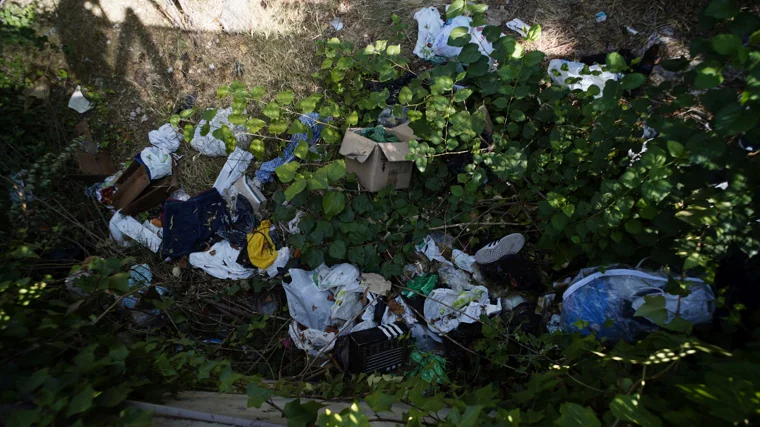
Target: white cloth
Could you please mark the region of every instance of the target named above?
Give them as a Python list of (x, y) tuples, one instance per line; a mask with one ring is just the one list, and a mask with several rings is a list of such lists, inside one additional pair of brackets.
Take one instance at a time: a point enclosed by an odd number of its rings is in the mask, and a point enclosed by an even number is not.
[[(620, 78), (621, 74), (603, 71), (601, 65), (593, 65), (588, 67), (591, 72), (598, 71), (602, 73), (597, 76), (591, 74), (585, 75), (580, 74), (586, 64), (559, 59), (555, 59), (550, 61), (548, 68), (548, 72), (553, 82), (560, 85), (567, 87), (571, 90), (579, 89), (585, 92), (593, 85), (598, 86), (601, 92), (594, 97), (598, 98), (602, 96), (605, 85), (607, 81), (612, 80), (616, 81)], [(565, 83), (568, 78), (581, 78), (578, 82), (570, 84)], [(568, 70), (564, 71), (561, 69), (563, 65), (567, 65)], [(559, 76), (555, 75), (557, 72)]]
[(140, 152), (140, 157), (148, 170), (151, 180), (156, 180), (172, 174), (172, 160), (171, 156), (168, 152), (156, 147), (147, 147)]
[(128, 247), (134, 243), (126, 238), (128, 237), (147, 247), (155, 253), (159, 250), (162, 241), (159, 236), (130, 216), (126, 216), (117, 211), (109, 222), (109, 228), (112, 238), (121, 246)]
[(229, 201), (232, 194), (230, 190), (233, 185), (245, 172), (253, 158), (253, 154), (236, 147), (235, 149), (229, 156), (215, 182), (214, 186), (223, 198)]
[(228, 241), (220, 241), (213, 245), (209, 251), (191, 253), (189, 256), (189, 261), (192, 266), (202, 269), (211, 276), (221, 279), (228, 279), (237, 280), (246, 279), (252, 276), (256, 270), (245, 268), (236, 262), (241, 250), (232, 248)]
[(166, 123), (157, 130), (150, 131), (148, 136), (151, 144), (167, 152), (172, 153), (176, 151), (179, 147), (181, 142), (180, 135), (170, 123)]
[[(209, 122), (202, 119), (196, 128), (194, 136), (190, 144), (194, 148), (202, 154), (209, 156), (227, 156), (226, 146), (224, 141), (218, 139), (213, 136), (214, 131), (221, 128), (223, 125), (227, 125), (236, 137), (237, 142), (247, 147), (253, 137), (246, 134), (245, 126), (241, 125), (235, 126), (229, 122), (228, 117), (232, 112), (231, 106), (230, 108), (218, 110), (213, 119)], [(210, 129), (208, 133), (204, 136), (200, 135), (205, 123), (209, 123)]]
[(501, 311), (501, 304), (499, 300), (496, 305), (489, 304), (488, 291), (484, 286), (475, 286), (471, 290), (459, 293), (451, 289), (441, 288), (433, 290), (428, 296), (424, 304), (424, 315), (427, 322), (432, 331), (441, 334), (445, 334), (455, 329), (462, 323), (472, 323), (478, 321), (481, 314), (491, 315)]

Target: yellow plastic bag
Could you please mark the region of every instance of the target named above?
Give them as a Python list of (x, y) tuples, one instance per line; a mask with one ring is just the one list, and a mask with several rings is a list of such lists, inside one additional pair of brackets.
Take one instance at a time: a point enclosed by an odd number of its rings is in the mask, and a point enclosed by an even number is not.
[(271, 265), (277, 258), (277, 252), (274, 243), (269, 234), (271, 224), (269, 220), (265, 220), (260, 223), (257, 229), (247, 236), (248, 245), (247, 246), (249, 259), (254, 266), (261, 269), (265, 269)]

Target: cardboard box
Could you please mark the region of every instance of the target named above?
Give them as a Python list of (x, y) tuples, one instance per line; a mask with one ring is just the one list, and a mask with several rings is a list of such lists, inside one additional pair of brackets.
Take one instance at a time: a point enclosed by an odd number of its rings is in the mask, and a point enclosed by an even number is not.
[(406, 125), (401, 125), (394, 128), (385, 128), (386, 132), (397, 136), (401, 142), (392, 142), (378, 143), (359, 134), (360, 128), (351, 128), (346, 131), (340, 149), (340, 154), (345, 157), (346, 173), (356, 173), (360, 184), (368, 191), (373, 192), (379, 191), (391, 184), (397, 189), (409, 188), (414, 162), (405, 160), (409, 150), (408, 141), (416, 139), (411, 129)]
[(171, 194), (179, 189), (177, 177), (178, 169), (173, 161), (173, 173), (155, 181), (150, 180), (147, 169), (137, 161), (133, 161), (115, 184), (116, 190), (113, 196), (113, 205), (117, 210), (121, 210), (124, 215), (131, 215), (148, 210), (158, 205), (168, 198)]

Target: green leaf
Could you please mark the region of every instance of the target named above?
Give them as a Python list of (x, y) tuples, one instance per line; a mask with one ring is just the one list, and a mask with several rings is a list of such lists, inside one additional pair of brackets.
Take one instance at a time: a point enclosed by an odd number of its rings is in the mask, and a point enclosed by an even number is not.
[(760, 30), (758, 30), (753, 33), (752, 34), (749, 39), (749, 43), (757, 45), (760, 44)]
[(358, 113), (355, 111), (353, 111), (347, 115), (345, 119), (345, 124), (348, 126), (353, 126), (357, 124), (358, 124)]
[(291, 201), (294, 197), (300, 193), (306, 188), (307, 184), (306, 180), (300, 179), (295, 181), (286, 189), (284, 193), (287, 201)]
[(129, 285), (129, 281), (130, 273), (126, 272), (122, 272), (109, 277), (107, 284), (107, 288), (117, 290), (122, 293), (129, 292), (130, 288)]
[(343, 56), (339, 59), (335, 66), (336, 71), (337, 70), (345, 70), (349, 69), (353, 66), (354, 62), (353, 58)]
[(413, 94), (411, 90), (406, 86), (405, 86), (400, 90), (398, 99), (400, 103), (404, 104), (408, 104), (412, 102), (413, 96)]
[(623, 421), (631, 422), (644, 427), (661, 427), (662, 423), (660, 419), (654, 415), (642, 406), (640, 400), (636, 396), (630, 395), (618, 394), (613, 400), (610, 406), (610, 410), (615, 417)]
[(667, 311), (665, 307), (666, 301), (664, 296), (660, 295), (648, 295), (644, 297), (646, 302), (638, 308), (634, 314), (635, 317), (644, 317), (659, 325), (663, 324), (667, 321), (668, 315)]
[(705, 8), (704, 15), (718, 19), (727, 19), (731, 18), (735, 16), (739, 13), (739, 9), (735, 0), (714, 0)]
[(345, 196), (343, 192), (333, 191), (328, 191), (324, 196), (322, 202), (323, 210), (328, 220), (341, 213), (345, 207)]
[(254, 139), (249, 146), (249, 151), (254, 155), (257, 160), (263, 160), (265, 154), (265, 150), (264, 141), (260, 139)]
[(482, 56), (479, 50), (479, 46), (474, 43), (468, 43), (462, 50), (458, 56), (459, 61), (464, 64), (470, 64), (475, 62)]
[(169, 123), (175, 128), (177, 128), (181, 119), (179, 115), (172, 115), (170, 118)]
[(516, 122), (521, 122), (526, 120), (527, 119), (525, 114), (522, 110), (516, 109), (511, 111), (510, 115), (510, 119)]
[(572, 216), (575, 211), (575, 205), (571, 203), (569, 203), (562, 207), (562, 211), (568, 218), (572, 217)]
[(18, 389), (23, 393), (30, 393), (34, 391), (44, 383), (47, 379), (49, 375), (49, 368), (45, 368), (37, 371), (25, 381), (23, 383)]
[(473, 92), (472, 89), (467, 88), (463, 88), (456, 91), (453, 98), (455, 102), (464, 102), (468, 97), (472, 95)]
[(555, 424), (561, 427), (601, 427), (601, 423), (596, 416), (593, 410), (574, 403), (563, 403), (560, 407), (560, 417), (555, 422)]
[(38, 424), (39, 420), (40, 413), (38, 410), (12, 409), (6, 423), (7, 427), (29, 427)]
[(280, 115), (280, 108), (277, 102), (273, 101), (266, 105), (266, 106), (262, 111), (263, 114), (273, 120), (279, 119)]
[(345, 177), (346, 173), (345, 161), (343, 159), (339, 159), (323, 167), (326, 170), (327, 176), (331, 182), (335, 182)]
[(308, 97), (303, 99), (298, 103), (298, 107), (303, 114), (313, 112), (316, 108), (317, 103), (322, 99), (320, 95), (313, 94)]
[(390, 395), (383, 393), (379, 390), (371, 394), (366, 397), (365, 400), (372, 410), (378, 413), (387, 411), (390, 412), (392, 405), (394, 401), (394, 397)]
[(455, 27), (451, 32), (448, 39), (447, 44), (450, 46), (459, 47), (463, 47), (470, 43), (471, 37), (469, 33), (469, 29), (466, 27)]
[(260, 100), (266, 93), (266, 88), (263, 86), (256, 86), (250, 90), (250, 95), (253, 99), (258, 100)]
[(722, 83), (723, 81), (722, 69), (705, 63), (703, 63), (696, 67), (695, 89), (702, 90), (712, 88)]
[(531, 51), (523, 57), (523, 62), (524, 60), (525, 65), (530, 66), (538, 65), (544, 60), (545, 56), (544, 52), (536, 51)]
[(288, 421), (288, 427), (304, 427), (312, 425), (317, 419), (318, 411), (324, 406), (316, 401), (312, 400), (302, 404), (299, 398), (285, 404), (283, 411)]
[(276, 168), (275, 171), (277, 175), (281, 182), (286, 183), (292, 181), (295, 177), (296, 171), (300, 168), (300, 163), (296, 162), (290, 162)]
[(465, 7), (465, 0), (454, 0), (449, 7), (446, 12), (446, 19), (452, 19), (456, 17), (461, 15)]
[(67, 407), (66, 414), (67, 417), (84, 412), (92, 407), (93, 398), (95, 395), (95, 391), (92, 387), (88, 385), (85, 389), (78, 393), (72, 398)]
[(388, 55), (392, 56), (396, 56), (400, 54), (401, 52), (401, 48), (400, 44), (396, 44), (398, 45), (391, 45), (387, 47), (386, 52)]
[(108, 389), (98, 396), (96, 402), (99, 406), (110, 407), (114, 407), (120, 404), (128, 398), (129, 394), (132, 390), (131, 388), (127, 387), (127, 383), (122, 383), (117, 386)]
[(180, 117), (184, 119), (186, 119), (194, 114), (195, 110), (192, 108), (184, 110), (180, 113)]
[(344, 259), (346, 254), (346, 245), (344, 241), (340, 240), (337, 240), (330, 244), (328, 253), (332, 257), (338, 260)]
[(670, 182), (664, 179), (658, 180), (649, 180), (645, 181), (642, 185), (642, 194), (645, 199), (656, 202), (659, 202), (665, 198), (670, 192), (671, 186)]
[(723, 55), (731, 55), (742, 47), (742, 40), (737, 35), (731, 34), (718, 34), (712, 38), (712, 45), (715, 51)]
[(643, 230), (643, 225), (640, 220), (635, 219), (631, 219), (624, 224), (624, 226), (627, 232), (634, 235), (639, 234), (644, 231)]
[(260, 131), (265, 125), (266, 127), (266, 122), (260, 119), (256, 118), (251, 118), (247, 120), (245, 124), (246, 128), (249, 133), (256, 133)]
[(542, 33), (542, 28), (540, 24), (536, 24), (531, 27), (527, 33), (527, 35), (526, 39), (529, 41), (533, 42), (537, 41), (540, 37)]
[(194, 136), (195, 131), (195, 127), (193, 125), (187, 124), (186, 124), (184, 128), (183, 136), (186, 143), (190, 143), (192, 140)]
[(623, 56), (616, 52), (613, 52), (606, 55), (606, 61), (607, 71), (615, 73), (625, 71), (628, 67), (627, 63)]
[(294, 155), (300, 159), (305, 159), (308, 155), (309, 151), (309, 147), (308, 143), (304, 140), (300, 140), (294, 151)]
[(276, 101), (281, 105), (288, 105), (292, 102), (294, 98), (294, 94), (292, 90), (286, 90), (288, 91), (283, 91), (278, 93), (276, 96)]
[(247, 386), (247, 394), (248, 398), (247, 407), (253, 407), (260, 408), (262, 404), (268, 400), (271, 396), (271, 390), (265, 388), (253, 383), (249, 383)]
[(230, 90), (229, 86), (225, 85), (218, 87), (217, 92), (217, 97), (219, 98), (223, 98), (227, 96), (228, 96)]
[(244, 115), (240, 114), (230, 114), (228, 117), (228, 121), (232, 124), (237, 126), (242, 125), (246, 122), (246, 119)]
[(681, 157), (684, 153), (684, 146), (680, 142), (673, 140), (668, 140), (666, 144), (667, 144), (667, 146), (668, 150), (672, 157), (677, 158)]
[(202, 119), (207, 121), (211, 121), (216, 116), (217, 110), (215, 109), (206, 109), (202, 115)]
[(647, 77), (645, 75), (638, 73), (632, 73), (624, 76), (621, 81), (621, 87), (626, 90), (631, 90), (635, 89), (639, 87), (647, 81)]
[(560, 232), (565, 229), (569, 221), (568, 216), (563, 213), (559, 212), (554, 214), (551, 219), (551, 223), (555, 230)]

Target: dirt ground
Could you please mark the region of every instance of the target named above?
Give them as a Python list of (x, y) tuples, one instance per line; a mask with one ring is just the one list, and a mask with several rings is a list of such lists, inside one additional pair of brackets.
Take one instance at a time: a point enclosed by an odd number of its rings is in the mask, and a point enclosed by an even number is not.
[[(147, 143), (147, 133), (166, 122), (172, 111), (190, 95), (194, 97), (199, 108), (216, 105), (216, 88), (237, 79), (251, 85), (265, 85), (271, 94), (290, 88), (299, 96), (319, 90), (310, 76), (318, 67), (314, 54), (317, 40), (336, 36), (359, 45), (389, 37), (391, 15), (396, 14), (409, 25), (404, 51), (410, 52), (416, 40), (417, 27), (413, 17), (416, 10), (428, 6), (444, 7), (439, 2), (425, 0), (264, 0), (250, 3), (250, 30), (245, 34), (226, 34), (216, 18), (198, 22), (207, 15), (197, 13), (190, 17), (179, 17), (158, 0), (41, 0), (41, 29), (60, 50), (55, 54), (43, 53), (33, 60), (51, 75), (65, 69), (68, 80), (58, 78), (59, 90), (73, 91), (75, 81), (93, 89), (101, 89), (109, 93), (105, 101), (109, 125), (94, 128), (117, 130), (118, 137), (100, 134), (95, 137), (118, 139), (109, 146), (119, 160), (127, 159)], [(503, 26), (505, 22), (518, 17), (530, 25), (538, 23), (543, 27), (543, 37), (530, 48), (543, 50), (550, 57), (576, 57), (622, 48), (641, 49), (654, 32), (664, 29), (677, 38), (691, 32), (703, 1), (666, 0), (617, 2), (598, 0), (489, 0), (488, 23)], [(189, 193), (212, 185), (223, 159), (202, 158), (186, 147), (179, 153), (189, 155), (183, 182)], [(341, 31), (334, 30), (328, 23), (337, 16), (346, 24)], [(602, 11), (607, 14), (607, 21), (597, 23), (594, 15)], [(635, 35), (626, 30), (626, 26), (636, 30)]]

